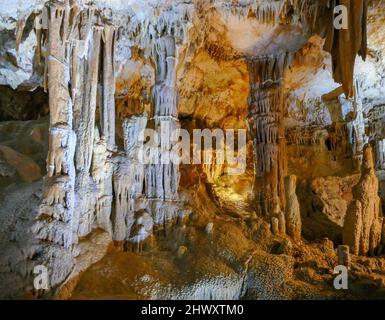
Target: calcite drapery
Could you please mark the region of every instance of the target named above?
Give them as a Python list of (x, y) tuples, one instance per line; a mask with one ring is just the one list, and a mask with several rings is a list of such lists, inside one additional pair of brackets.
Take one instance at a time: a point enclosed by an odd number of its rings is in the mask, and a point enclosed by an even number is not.
[(250, 78), (249, 113), (249, 125), (254, 142), (255, 156), (255, 169), (256, 173), (255, 186), (255, 190), (257, 194), (256, 202), (260, 203), (263, 214), (267, 216), (273, 208), (273, 199), (279, 197), (281, 209), (285, 207), (284, 179), (287, 171), (286, 156), (286, 143), (283, 123), (284, 109), (284, 94), (282, 85), (282, 81), (286, 67), (290, 64), (291, 58), (291, 54), (286, 52), (277, 56), (259, 57), (248, 60), (248, 67)]

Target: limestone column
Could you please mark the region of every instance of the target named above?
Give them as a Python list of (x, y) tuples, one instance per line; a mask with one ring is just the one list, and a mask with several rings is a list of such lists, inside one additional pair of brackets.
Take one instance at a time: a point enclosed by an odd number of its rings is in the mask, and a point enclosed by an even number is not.
[(50, 1), (49, 8), (48, 27), (49, 31), (48, 46), (48, 58), (47, 62), (50, 115), (49, 142), (49, 149), (47, 159), (47, 174), (45, 191), (43, 201), (41, 205), (37, 221), (33, 228), (39, 239), (48, 240), (68, 248), (77, 240), (73, 238), (73, 224), (77, 222), (73, 220), (74, 208), (74, 187), (75, 179), (74, 156), (76, 137), (72, 127), (72, 103), (68, 87), (69, 74), (68, 59), (68, 43), (67, 39), (69, 15), (70, 9), (67, 3)]
[(256, 176), (254, 185), (257, 204), (260, 208), (263, 214), (267, 216), (274, 208), (274, 199), (279, 198), (281, 209), (285, 208), (284, 178), (287, 173), (286, 146), (285, 131), (283, 123), (284, 111), (284, 96), (282, 83), (284, 72), (289, 64), (292, 56), (288, 53), (283, 53), (276, 56), (258, 57), (247, 60), (250, 79), (249, 112), (248, 116), (249, 126), (254, 141), (255, 173)]

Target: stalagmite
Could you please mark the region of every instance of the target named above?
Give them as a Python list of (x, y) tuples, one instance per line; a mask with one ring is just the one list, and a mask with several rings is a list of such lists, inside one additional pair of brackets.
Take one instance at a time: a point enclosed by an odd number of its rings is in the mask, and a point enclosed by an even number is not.
[(286, 228), (287, 232), (293, 239), (297, 241), (301, 239), (301, 228), (302, 226), (299, 202), (296, 193), (296, 184), (297, 180), (296, 176), (292, 175), (285, 177), (285, 180), (286, 208), (285, 212), (286, 222)]
[(273, 234), (283, 236), (287, 235), (286, 234), (286, 227), (285, 216), (280, 207), (280, 201), (278, 197), (273, 198), (273, 206), (270, 215), (272, 217), (271, 221)]
[(188, 250), (189, 249), (185, 246), (180, 246), (178, 249), (177, 254), (178, 258), (182, 258), (186, 253)]
[(215, 225), (211, 222), (207, 224), (205, 228), (205, 232), (208, 234), (212, 234), (213, 232), (214, 226)]
[(271, 230), (274, 235), (278, 235), (280, 234), (279, 229), (279, 219), (276, 217), (272, 217), (271, 220)]
[(279, 233), (282, 235), (286, 235), (286, 227), (285, 214), (282, 212), (280, 212), (278, 216), (279, 224)]
[(362, 255), (373, 254), (377, 253), (380, 245), (381, 239), (383, 219), (381, 211), (380, 199), (378, 195), (378, 179), (374, 170), (374, 163), (371, 145), (365, 145), (363, 160), (361, 171), (361, 178), (358, 184), (354, 187), (353, 192), (355, 201), (351, 207), (345, 220), (344, 226), (343, 237), (344, 244), (349, 245), (353, 253)]
[(340, 245), (337, 250), (338, 252), (338, 264), (341, 265), (345, 266), (348, 268), (350, 268), (351, 261), (350, 256), (349, 250), (349, 246), (345, 245)]
[(143, 245), (151, 240), (153, 229), (153, 220), (150, 214), (143, 210), (138, 211), (140, 212), (135, 213), (134, 222), (131, 228), (128, 240), (129, 246), (131, 247), (131, 251), (136, 252), (141, 252), (143, 249)]

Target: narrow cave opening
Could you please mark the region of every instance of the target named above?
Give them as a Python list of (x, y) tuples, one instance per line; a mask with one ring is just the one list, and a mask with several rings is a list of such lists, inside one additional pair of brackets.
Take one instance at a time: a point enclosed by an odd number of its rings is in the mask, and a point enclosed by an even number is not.
[(14, 90), (9, 86), (0, 85), (0, 121), (18, 121), (37, 120), (49, 115), (48, 95), (43, 89), (39, 87), (31, 91), (19, 90)]

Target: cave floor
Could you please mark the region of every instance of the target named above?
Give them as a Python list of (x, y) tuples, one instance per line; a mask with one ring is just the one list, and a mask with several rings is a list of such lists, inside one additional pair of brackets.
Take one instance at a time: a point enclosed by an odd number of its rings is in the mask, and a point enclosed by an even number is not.
[[(385, 270), (385, 257), (372, 258), (352, 257), (352, 265), (349, 276), (349, 289), (337, 291), (333, 286), (333, 271), (337, 263), (336, 251), (331, 241), (324, 239), (315, 243), (306, 242), (292, 243), (289, 239), (272, 236), (268, 230), (264, 231), (264, 222), (254, 218), (252, 212), (245, 199), (224, 188), (217, 188), (216, 195), (217, 208), (222, 214), (209, 215), (215, 227), (212, 233), (206, 233), (207, 212), (181, 224), (170, 225), (147, 242), (141, 252), (128, 252), (123, 250), (121, 245), (114, 245), (104, 257), (81, 274), (73, 291), (65, 298), (76, 299), (307, 299), (385, 299)], [(201, 197), (202, 203), (195, 201), (195, 211), (201, 211), (208, 207), (203, 205), (208, 199)], [(221, 196), (226, 195), (226, 201), (221, 201)], [(234, 196), (228, 197), (231, 192)]]

